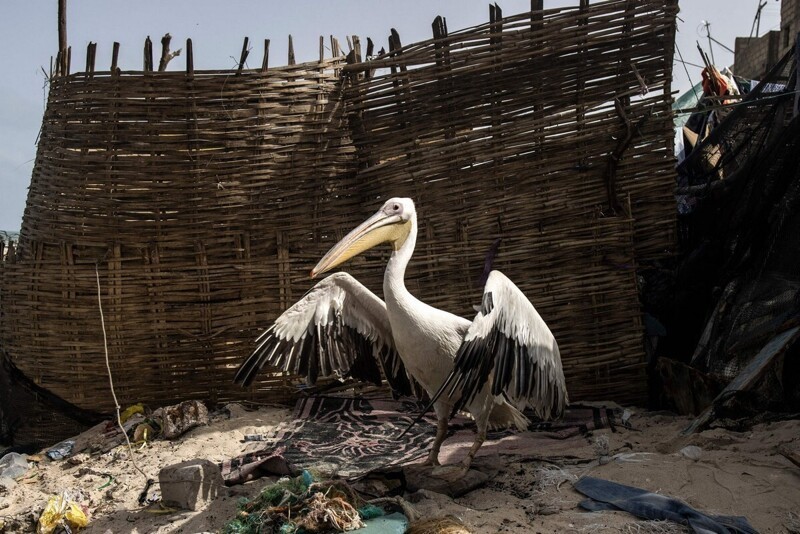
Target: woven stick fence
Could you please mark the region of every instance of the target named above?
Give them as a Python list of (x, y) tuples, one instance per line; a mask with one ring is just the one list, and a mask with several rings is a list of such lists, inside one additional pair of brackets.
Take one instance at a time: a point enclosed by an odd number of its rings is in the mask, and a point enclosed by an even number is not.
[[(642, 401), (646, 389), (641, 325), (635, 274), (637, 261), (662, 257), (673, 244), (670, 75), (677, 4), (674, 0), (614, 0), (567, 9), (541, 10), (506, 18), (493, 6), (490, 23), (449, 34), (444, 19), (434, 20), (432, 40), (403, 46), (393, 30), (387, 52), (375, 56), (355, 38), (346, 60), (332, 40), (335, 58), (300, 64), (277, 68), (268, 67), (268, 40), (261, 69), (243, 69), (247, 43), (238, 70), (195, 71), (189, 41), (183, 71), (153, 72), (152, 44), (145, 54), (145, 71), (120, 71), (115, 58), (110, 71), (95, 71), (91, 45), (85, 73), (69, 74), (69, 62), (59, 58), (50, 89), (19, 245), (13, 257), (2, 264), (0, 342), (16, 366), (36, 383), (73, 404), (107, 412), (113, 408), (107, 385), (95, 285), (95, 264), (100, 266), (111, 363), (120, 402), (161, 404), (193, 397), (218, 402), (240, 399), (283, 401), (293, 394), (293, 378), (264, 372), (252, 390), (233, 388), (230, 378), (258, 332), (311, 286), (306, 273), (336, 240), (391, 196), (413, 196), (421, 216), (419, 247), (408, 273), (409, 289), (430, 303), (469, 317), (480, 296), (479, 280), (486, 251), (497, 237), (503, 238), (495, 265), (521, 286), (551, 326), (561, 345), (571, 398), (609, 398), (624, 402)], [(386, 251), (376, 250), (354, 260), (348, 270), (379, 294)]]

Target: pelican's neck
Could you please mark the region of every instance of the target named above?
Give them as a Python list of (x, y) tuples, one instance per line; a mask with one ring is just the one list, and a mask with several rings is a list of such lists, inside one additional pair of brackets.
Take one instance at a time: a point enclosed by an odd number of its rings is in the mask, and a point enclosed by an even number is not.
[(391, 256), (388, 262), (384, 277), (384, 294), (387, 299), (392, 298), (396, 300), (400, 300), (411, 296), (405, 286), (404, 279), (406, 268), (413, 254), (417, 237), (417, 226), (416, 213), (411, 217), (411, 228), (407, 237), (402, 245), (398, 249), (393, 251)]

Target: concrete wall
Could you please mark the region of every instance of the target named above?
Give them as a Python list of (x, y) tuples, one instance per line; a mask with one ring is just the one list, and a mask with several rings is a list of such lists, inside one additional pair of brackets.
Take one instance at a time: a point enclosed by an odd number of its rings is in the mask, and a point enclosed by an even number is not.
[(778, 60), (793, 46), (800, 27), (800, 0), (781, 0), (781, 31), (771, 31), (757, 38), (737, 37), (735, 43), (735, 58), (733, 70), (736, 75), (753, 79), (761, 79)]
[(781, 7), (781, 43), (779, 55), (781, 56), (793, 45), (797, 34), (800, 29), (800, 0), (782, 0)]
[(762, 79), (769, 69), (780, 57), (778, 52), (780, 41), (780, 31), (771, 31), (759, 38), (737, 37), (735, 41), (735, 59), (733, 71), (738, 76), (751, 79)]

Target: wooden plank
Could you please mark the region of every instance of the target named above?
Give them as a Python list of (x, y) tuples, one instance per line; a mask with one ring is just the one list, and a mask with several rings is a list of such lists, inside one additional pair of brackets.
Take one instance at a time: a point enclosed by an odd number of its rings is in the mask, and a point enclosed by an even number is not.
[(706, 428), (715, 417), (717, 409), (726, 402), (735, 394), (749, 389), (760, 379), (776, 357), (782, 355), (800, 336), (800, 327), (795, 327), (776, 336), (764, 346), (761, 350), (748, 364), (715, 399), (713, 403), (696, 418), (681, 434), (686, 435), (698, 432)]

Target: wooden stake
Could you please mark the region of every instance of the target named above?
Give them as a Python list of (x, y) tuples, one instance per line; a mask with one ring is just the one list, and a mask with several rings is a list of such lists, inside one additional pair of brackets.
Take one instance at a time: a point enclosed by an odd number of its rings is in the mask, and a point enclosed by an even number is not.
[(146, 72), (152, 72), (153, 68), (152, 42), (149, 36), (145, 40), (143, 55), (143, 70)]
[(67, 41), (67, 0), (59, 0), (58, 5), (58, 36), (59, 40), (60, 68), (61, 75), (67, 75), (69, 70), (67, 64), (67, 50), (68, 46)]
[(91, 56), (92, 42), (90, 41), (87, 46), (86, 55), (85, 62), (86, 60), (84, 72), (89, 73), (91, 69), (90, 68)]
[(543, 13), (543, 0), (531, 0), (531, 31), (538, 31), (542, 29)]
[(187, 51), (186, 58), (186, 71), (190, 78), (192, 78), (194, 73), (193, 58), (193, 48), (192, 39), (188, 38), (186, 42), (186, 47)]
[(120, 42), (114, 42), (112, 49), (112, 60), (110, 69), (113, 75), (118, 74), (118, 61), (120, 46)]
[(332, 34), (330, 38), (332, 54), (332, 57), (338, 57), (340, 54), (340, 49), (338, 41)]
[(246, 35), (243, 42), (243, 45), (237, 70), (237, 74), (241, 73), (244, 65), (249, 54), (249, 49), (248, 47), (249, 43), (249, 39)]
[(269, 58), (269, 54), (270, 40), (265, 38), (264, 43), (264, 53), (262, 63), (261, 72), (267, 72), (268, 68)]

